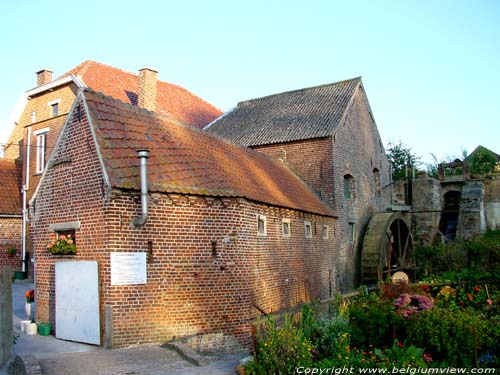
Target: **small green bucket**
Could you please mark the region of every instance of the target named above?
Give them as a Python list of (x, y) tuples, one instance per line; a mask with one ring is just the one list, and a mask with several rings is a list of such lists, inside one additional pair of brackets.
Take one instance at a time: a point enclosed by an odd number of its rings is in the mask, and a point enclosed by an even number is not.
[(49, 323), (38, 323), (38, 332), (40, 336), (49, 336), (51, 331), (51, 324)]
[(22, 280), (26, 279), (26, 273), (21, 271), (15, 271), (14, 274), (15, 279), (20, 280)]

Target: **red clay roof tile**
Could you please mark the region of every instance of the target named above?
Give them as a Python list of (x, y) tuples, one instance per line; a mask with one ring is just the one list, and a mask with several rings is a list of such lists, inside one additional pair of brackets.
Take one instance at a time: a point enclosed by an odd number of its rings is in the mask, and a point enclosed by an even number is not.
[(0, 189), (0, 214), (9, 215), (21, 215), (21, 165), (13, 160), (5, 159), (0, 159), (0, 185), (3, 189)]
[[(157, 112), (164, 115), (169, 116), (181, 122), (201, 128), (214, 120), (222, 114), (220, 110), (187, 90), (177, 85), (161, 81), (158, 81), (157, 90)], [(139, 82), (138, 75), (97, 62), (88, 60), (61, 76), (62, 77), (72, 74), (80, 78), (86, 85), (94, 90), (105, 94), (114, 98), (133, 105), (137, 105), (137, 97)]]
[(145, 110), (124, 103), (87, 89), (84, 93), (105, 167), (113, 187), (138, 190), (140, 186), (137, 150), (147, 148), (150, 152), (148, 163), (149, 191), (217, 196), (244, 197), (254, 201), (325, 215), (333, 216), (333, 212), (285, 165), (260, 153), (207, 134), (193, 127), (187, 126)]

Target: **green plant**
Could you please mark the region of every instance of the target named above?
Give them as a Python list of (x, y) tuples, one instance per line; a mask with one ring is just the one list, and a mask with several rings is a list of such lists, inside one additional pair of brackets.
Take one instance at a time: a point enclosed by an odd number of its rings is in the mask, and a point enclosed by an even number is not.
[(312, 344), (303, 334), (301, 330), (293, 325), (289, 316), (285, 316), (284, 326), (278, 328), (275, 322), (270, 316), (264, 327), (264, 331), (257, 343), (256, 361), (245, 366), (245, 370), (250, 374), (281, 374), (286, 375), (295, 373), (296, 368), (302, 366), (307, 367), (312, 364)]
[(66, 236), (60, 235), (50, 243), (47, 246), (47, 250), (52, 254), (65, 255), (69, 255), (76, 254), (76, 246), (73, 240), (71, 235)]
[(377, 299), (362, 303), (354, 303), (350, 305), (348, 310), (349, 318), (349, 327), (352, 337), (351, 344), (355, 347), (363, 349), (367, 349), (371, 345), (378, 347), (382, 347), (390, 345), (395, 337), (398, 330), (402, 325), (403, 318), (399, 315), (395, 314), (392, 304), (382, 300)]
[(16, 255), (17, 250), (14, 248), (9, 248), (7, 251), (8, 256), (11, 257), (15, 255)]
[(449, 366), (462, 367), (470, 367), (478, 365), (479, 354), (486, 351), (497, 335), (489, 326), (488, 320), (481, 314), (469, 309), (452, 311), (445, 308), (436, 307), (408, 319), (407, 331), (407, 343), (424, 348), (437, 360), (446, 361)]
[(424, 353), (424, 349), (411, 345), (407, 346), (403, 343), (395, 339), (392, 347), (383, 350), (376, 348), (374, 351), (380, 362), (384, 368), (392, 368), (396, 367), (403, 368), (427, 368), (428, 366), (427, 362), (432, 360), (429, 354)]
[[(343, 341), (345, 341), (346, 337), (349, 333), (349, 320), (347, 316), (341, 314), (325, 319), (319, 320), (316, 325), (316, 329), (315, 334), (312, 339), (312, 343), (316, 351), (316, 358), (319, 360), (338, 355), (338, 353), (342, 351), (345, 344)], [(350, 345), (350, 341), (349, 343), (346, 345)]]

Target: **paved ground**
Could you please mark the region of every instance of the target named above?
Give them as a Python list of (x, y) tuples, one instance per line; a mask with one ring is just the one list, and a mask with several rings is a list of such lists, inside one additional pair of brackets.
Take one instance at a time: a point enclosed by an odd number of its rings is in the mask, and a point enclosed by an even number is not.
[(108, 350), (95, 346), (59, 340), (52, 336), (27, 335), (21, 332), (21, 320), (25, 320), (24, 303), (24, 291), (33, 288), (33, 284), (26, 281), (16, 281), (13, 285), (13, 311), (14, 329), (18, 337), (14, 349), (15, 354), (21, 356), (32, 355), (40, 366), (42, 375), (73, 375), (77, 374), (86, 375), (163, 375), (167, 374), (178, 375), (219, 375), (236, 374), (236, 368), (241, 358), (249, 355), (244, 353), (219, 356), (204, 357), (203, 366), (197, 366), (184, 359), (175, 351), (158, 346), (145, 346), (134, 348), (115, 350)]

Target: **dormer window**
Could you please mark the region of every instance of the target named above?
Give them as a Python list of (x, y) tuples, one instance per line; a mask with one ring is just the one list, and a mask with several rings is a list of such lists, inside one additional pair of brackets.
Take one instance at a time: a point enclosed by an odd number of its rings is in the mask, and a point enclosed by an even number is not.
[(36, 168), (35, 173), (39, 174), (43, 172), (46, 162), (46, 148), (47, 134), (50, 128), (45, 128), (32, 132), (36, 137)]

